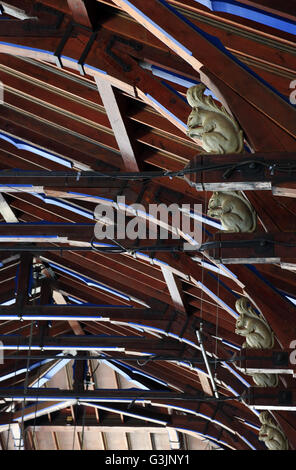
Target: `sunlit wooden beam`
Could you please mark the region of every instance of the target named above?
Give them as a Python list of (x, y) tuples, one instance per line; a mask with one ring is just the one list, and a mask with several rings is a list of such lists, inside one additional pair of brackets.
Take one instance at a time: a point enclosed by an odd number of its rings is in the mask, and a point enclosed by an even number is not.
[(172, 272), (172, 271), (164, 266), (161, 266), (161, 269), (168, 288), (170, 294), (176, 309), (185, 312), (184, 296), (183, 295), (181, 282)]
[(4, 219), (6, 223), (16, 223), (19, 221), (18, 220), (10, 206), (7, 202), (4, 196), (0, 193), (0, 212)]
[(28, 0), (22, 0), (18, 2), (14, 0), (13, 2), (7, 1), (9, 2), (1, 2), (1, 5), (3, 9), (4, 14), (6, 14), (21, 20), (31, 19), (35, 17), (34, 16), (30, 16), (27, 11), (29, 11), (31, 6), (28, 2)]
[[(77, 335), (84, 335), (84, 332), (78, 321), (73, 320), (69, 320), (68, 322), (72, 329), (76, 336)], [(55, 290), (53, 292), (53, 298), (56, 304), (63, 305), (63, 304), (67, 304), (67, 302), (64, 297), (59, 291)]]
[(119, 97), (108, 81), (101, 80), (96, 77), (96, 83), (110, 122), (120, 151), (127, 171), (139, 171), (139, 169), (136, 158), (135, 151), (131, 136), (129, 135), (123, 113), (121, 112), (118, 99)]

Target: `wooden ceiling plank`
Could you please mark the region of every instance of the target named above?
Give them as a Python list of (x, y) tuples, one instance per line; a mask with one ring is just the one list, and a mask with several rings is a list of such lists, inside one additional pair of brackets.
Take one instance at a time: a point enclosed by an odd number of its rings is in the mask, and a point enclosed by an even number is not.
[[(134, 96), (138, 96), (144, 100), (147, 104), (151, 105), (168, 119), (184, 133), (186, 133), (187, 127), (185, 123), (187, 119), (189, 107), (182, 99), (177, 99), (173, 97), (172, 93), (160, 80), (156, 80), (152, 75), (141, 68), (136, 61), (126, 54), (121, 59), (130, 66), (130, 71), (125, 73), (117, 66), (116, 61), (113, 64), (106, 52), (106, 44), (110, 39), (110, 35), (101, 32), (100, 41), (96, 41), (96, 48), (90, 51), (87, 59), (88, 63), (84, 65), (85, 72), (95, 77), (101, 78), (109, 80), (111, 84)], [(55, 51), (58, 46), (58, 38), (49, 39), (39, 38), (38, 47), (43, 47), (44, 52), (33, 51), (36, 38), (25, 37), (21, 39), (21, 33), (19, 38), (9, 38), (10, 43), (26, 43), (21, 46), (32, 45), (21, 52), (21, 48), (7, 45), (7, 37), (1, 36), (6, 42), (0, 43), (0, 51), (10, 53), (16, 53), (16, 55), (24, 55), (36, 59), (47, 59), (53, 63), (53, 56), (49, 51)], [(85, 37), (82, 37), (80, 43), (76, 38), (70, 37), (64, 46), (62, 64), (78, 71), (77, 62), (83, 51), (82, 46), (85, 42)], [(127, 83), (137, 83), (137, 91), (134, 86)], [(102, 73), (102, 69), (106, 69), (107, 73)], [(68, 60), (67, 57), (73, 58), (74, 60)], [(9, 31), (4, 33), (8, 35)]]
[(293, 21), (296, 21), (295, 9), (293, 7), (292, 3), (288, 3), (280, 4), (275, 0), (241, 0), (241, 3), (269, 12), (276, 15), (285, 17)]

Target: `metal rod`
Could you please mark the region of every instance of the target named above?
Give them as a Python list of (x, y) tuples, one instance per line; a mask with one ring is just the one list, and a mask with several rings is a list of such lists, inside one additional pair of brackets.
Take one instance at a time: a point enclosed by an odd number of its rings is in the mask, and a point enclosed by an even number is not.
[(214, 393), (215, 397), (218, 398), (219, 398), (219, 396), (216, 385), (208, 360), (205, 349), (204, 348), (201, 336), (201, 327), (200, 330), (196, 330), (196, 335), (198, 339), (200, 346), (201, 350), (204, 360), (210, 379)]

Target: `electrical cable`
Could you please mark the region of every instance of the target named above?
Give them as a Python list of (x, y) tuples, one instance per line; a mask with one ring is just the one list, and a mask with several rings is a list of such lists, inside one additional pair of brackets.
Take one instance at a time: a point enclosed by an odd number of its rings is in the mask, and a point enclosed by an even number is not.
[(116, 240), (109, 238), (107, 239), (114, 243), (117, 247), (96, 247), (94, 244), (95, 237), (94, 236), (90, 242), (92, 247), (95, 252), (101, 253), (116, 254), (114, 253), (120, 254), (125, 253), (133, 255), (136, 251), (147, 252), (162, 252), (160, 251), (169, 252), (174, 252), (187, 251), (184, 249), (184, 245), (176, 244), (178, 245), (162, 245), (140, 246), (136, 246), (128, 248), (125, 247)]
[[(131, 181), (140, 180), (150, 180), (156, 178), (167, 177), (171, 178), (176, 177), (183, 177), (188, 174), (212, 171), (226, 170), (223, 176), (227, 180), (232, 172), (246, 166), (253, 170), (261, 166), (269, 171), (272, 176), (275, 172), (290, 173), (296, 172), (296, 164), (288, 162), (286, 163), (274, 163), (274, 161), (266, 161), (251, 159), (232, 164), (234, 163), (229, 163), (209, 165), (204, 165), (193, 167), (185, 167), (184, 169), (176, 171), (171, 171), (167, 170), (161, 171), (129, 172), (122, 172), (104, 173), (96, 171), (90, 171), (80, 172), (79, 179), (88, 178), (98, 178), (116, 180), (127, 180)], [(50, 172), (46, 171), (41, 174), (41, 172), (27, 171), (22, 171), (22, 177), (27, 178), (37, 177), (68, 178), (77, 177), (77, 172), (55, 171)], [(7, 177), (15, 177), (20, 175), (20, 172), (14, 172), (10, 170), (2, 170), (0, 173), (0, 178)]]

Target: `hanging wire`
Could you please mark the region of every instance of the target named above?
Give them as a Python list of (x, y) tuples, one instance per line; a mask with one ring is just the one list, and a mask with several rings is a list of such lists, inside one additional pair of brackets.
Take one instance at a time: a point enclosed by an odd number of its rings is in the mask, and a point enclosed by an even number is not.
[[(11, 431), (11, 425), (15, 423), (12, 423), (12, 417), (11, 415), (11, 419), (9, 422), (8, 431), (7, 435), (6, 448), (5, 450), (8, 450), (9, 444), (9, 439)], [(19, 359), (17, 356), (15, 363), (14, 377), (16, 380), (17, 372), (17, 367)], [(17, 352), (18, 350), (19, 352), (21, 335), (18, 335), (18, 337)], [(12, 400), (10, 403), (10, 407), (11, 411), (14, 407), (13, 401)], [(19, 332), (22, 327), (20, 327), (18, 331)], [(12, 415), (12, 410), (11, 412)]]
[[(215, 339), (215, 364), (214, 369), (216, 375), (217, 364), (218, 350), (218, 337), (219, 317), (219, 306), (217, 302), (216, 305), (216, 320)], [(220, 269), (218, 270), (217, 283), (217, 297), (220, 298)]]
[(39, 385), (40, 380), (41, 376), (41, 372), (42, 364), (40, 364), (38, 368), (38, 372), (37, 389), (37, 398), (35, 408), (34, 416), (33, 433), (32, 431), (33, 438), (34, 440), (34, 435), (36, 438), (36, 433), (35, 426), (36, 428), (37, 411), (38, 405), (39, 393), (38, 393), (40, 388)]
[(33, 333), (33, 329), (34, 321), (32, 321), (30, 325), (29, 346), (27, 359), (26, 372), (24, 384), (24, 399), (22, 405), (22, 414), (20, 428), (20, 433), (23, 437), (24, 439), (24, 412), (25, 408), (26, 400), (25, 396), (28, 388), (29, 374), (30, 359), (32, 343)]
[(72, 452), (75, 448), (75, 444), (76, 430), (76, 416), (74, 411), (74, 428), (73, 433), (72, 448)]
[[(25, 395), (27, 391), (28, 387), (29, 375), (29, 370), (31, 358), (32, 345), (33, 335), (34, 321), (32, 321), (30, 325), (29, 344), (28, 354), (27, 357), (26, 372), (24, 384), (24, 400), (22, 404), (22, 415), (20, 427), (20, 433), (22, 438), (23, 436), (23, 443), (25, 438), (24, 425), (24, 415), (26, 400)], [(32, 286), (35, 292), (37, 285), (37, 281), (33, 274), (33, 260), (32, 263)], [(37, 298), (33, 297), (33, 305), (36, 305), (35, 301), (36, 299)], [(20, 439), (20, 443), (19, 446), (21, 444), (21, 440)]]
[[(86, 406), (84, 405), (82, 420), (82, 426), (81, 443), (81, 450), (83, 450), (85, 434), (85, 427), (86, 411)], [(88, 391), (88, 383), (86, 383), (86, 391)]]
[[(90, 378), (94, 380), (94, 374), (100, 364), (98, 360), (98, 364), (96, 367), (94, 371), (89, 374), (90, 370), (90, 363), (91, 362), (87, 361), (87, 372), (86, 379), (87, 377), (86, 384), (86, 391), (88, 391), (89, 386), (90, 382)], [(85, 429), (86, 409), (86, 405), (84, 405), (83, 411), (82, 422), (82, 426), (81, 445), (81, 450), (83, 450), (85, 434)]]
[[(201, 324), (202, 326), (203, 318), (203, 310), (204, 292), (202, 287), (201, 292), (201, 297), (200, 310)], [(202, 285), (204, 285), (205, 268), (204, 263), (202, 263), (201, 268), (202, 273), (201, 278)], [(204, 207), (207, 207), (208, 199), (208, 192), (206, 189), (204, 192)], [(202, 256), (204, 260), (204, 255), (202, 255)], [(202, 243), (201, 247), (203, 245)]]

